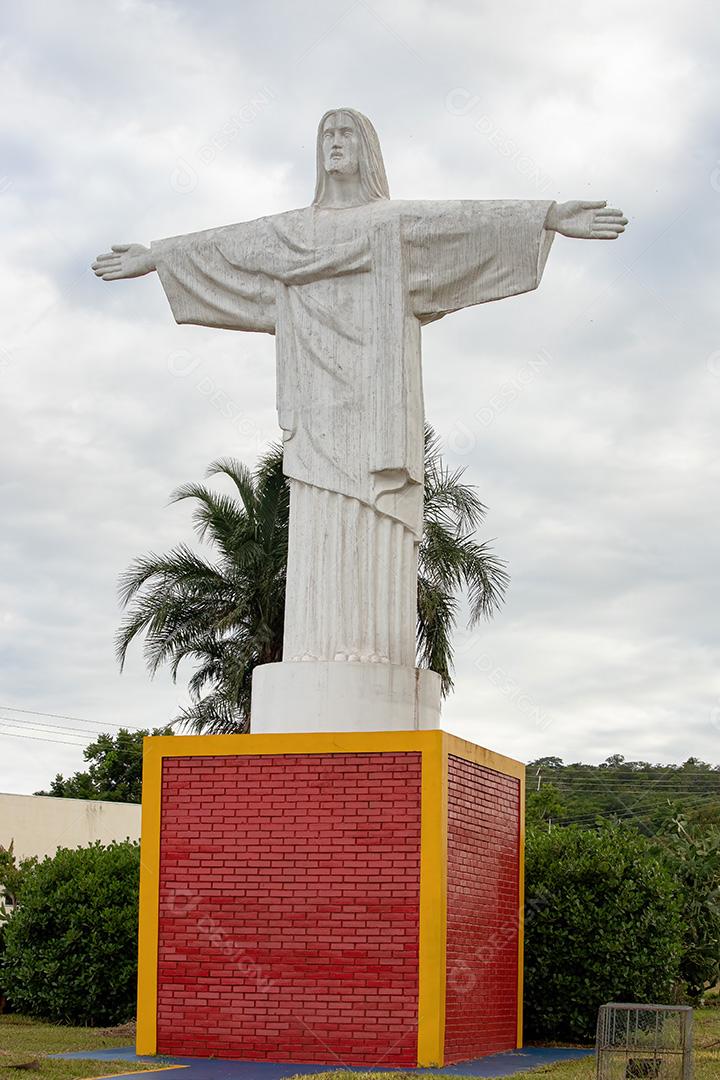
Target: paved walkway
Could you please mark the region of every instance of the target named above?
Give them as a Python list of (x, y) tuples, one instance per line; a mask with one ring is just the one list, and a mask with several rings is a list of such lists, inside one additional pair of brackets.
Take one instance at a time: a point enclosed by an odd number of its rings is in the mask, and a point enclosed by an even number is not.
[[(148, 1076), (153, 1075), (142, 1068), (143, 1064), (164, 1061), (163, 1080), (171, 1075), (178, 1080), (283, 1080), (288, 1077), (332, 1071), (342, 1066), (309, 1065), (194, 1058), (152, 1058), (136, 1056), (132, 1047), (51, 1055), (58, 1058), (106, 1061), (118, 1061), (127, 1060), (130, 1067), (127, 1074), (116, 1074), (112, 1080), (124, 1080), (143, 1072)], [(349, 1071), (398, 1072), (432, 1076), (462, 1076), (484, 1078), (509, 1077), (526, 1070), (544, 1065), (586, 1057), (592, 1054), (592, 1050), (529, 1047), (525, 1049), (490, 1056), (436, 1069), (404, 1069), (384, 1070), (380, 1069), (364, 1070), (356, 1066)], [(100, 1068), (97, 1080), (103, 1076)]]

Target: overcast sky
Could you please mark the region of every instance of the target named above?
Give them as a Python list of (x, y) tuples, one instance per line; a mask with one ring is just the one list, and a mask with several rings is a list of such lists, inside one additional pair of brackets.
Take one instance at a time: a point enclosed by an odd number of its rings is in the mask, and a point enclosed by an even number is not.
[(0, 183), (2, 344), (0, 355), (0, 733), (0, 791), (31, 792), (82, 765), (81, 749), (94, 731), (167, 723), (185, 697), (164, 672), (149, 681), (138, 648), (121, 677), (113, 657), (117, 577), (136, 555), (191, 539), (189, 506), (167, 507), (168, 493), (224, 454), (251, 463), (276, 434), (273, 338), (175, 326), (157, 277), (105, 285), (88, 270), (93, 257), (114, 242), (141, 242), (307, 205), (313, 193), (315, 123), (326, 108), (346, 104), (366, 112), (378, 127), (394, 198), (598, 198), (625, 209), (631, 226), (616, 244), (556, 239), (539, 291), (451, 316), (423, 331), (426, 414), (489, 508), (484, 534), (509, 563), (512, 586), (502, 614), (472, 634), (459, 632), (455, 692), (443, 709), (446, 729), (525, 761), (546, 754), (598, 763), (613, 752), (653, 761), (720, 760), (718, 503), (720, 378), (720, 232), (719, 26), (714, 3), (462, 2), (337, 3), (30, 0), (3, 8)]

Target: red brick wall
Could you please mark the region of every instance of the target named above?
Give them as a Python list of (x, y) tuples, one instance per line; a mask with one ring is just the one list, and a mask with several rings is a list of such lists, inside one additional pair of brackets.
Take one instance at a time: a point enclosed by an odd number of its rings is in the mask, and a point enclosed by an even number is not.
[(455, 1062), (516, 1047), (517, 999), (519, 813), (520, 781), (450, 755), (448, 791), (448, 876), (447, 987), (445, 1047), (446, 1062)]
[(421, 765), (419, 753), (369, 753), (357, 754), (166, 758), (163, 768), (159, 927), (158, 1053), (339, 1064), (415, 1065), (416, 1058)]

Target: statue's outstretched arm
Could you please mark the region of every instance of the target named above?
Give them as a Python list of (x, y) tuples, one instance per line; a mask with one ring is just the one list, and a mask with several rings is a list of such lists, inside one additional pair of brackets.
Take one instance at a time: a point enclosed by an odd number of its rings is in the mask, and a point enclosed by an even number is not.
[(157, 270), (150, 249), (140, 244), (121, 244), (113, 245), (110, 252), (100, 254), (92, 264), (92, 268), (96, 275), (106, 281), (126, 279), (143, 276)]
[(623, 232), (628, 220), (620, 209), (608, 208), (606, 201), (571, 201), (563, 203), (555, 203), (549, 208), (545, 223), (545, 229), (557, 232), (568, 237), (586, 239), (616, 239)]

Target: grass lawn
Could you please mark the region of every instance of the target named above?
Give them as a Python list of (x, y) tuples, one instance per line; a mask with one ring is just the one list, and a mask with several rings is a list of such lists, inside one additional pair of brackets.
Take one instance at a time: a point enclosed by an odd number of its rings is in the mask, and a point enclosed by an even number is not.
[[(694, 1080), (720, 1080), (720, 1007), (716, 1006), (695, 1010), (694, 1034), (696, 1051)], [(594, 1056), (578, 1061), (545, 1066), (514, 1075), (510, 1080), (581, 1080), (594, 1080), (596, 1073), (595, 1060)], [(302, 1080), (417, 1080), (414, 1074), (405, 1072), (385, 1073), (354, 1073), (344, 1070), (338, 1070), (333, 1072), (303, 1077)], [(459, 1076), (452, 1080), (462, 1080)]]
[[(46, 1058), (47, 1054), (126, 1046), (134, 1042), (134, 1034), (129, 1026), (111, 1029), (105, 1028), (70, 1027), (47, 1024), (11, 1014), (0, 1016), (0, 1079), (5, 1080), (18, 1080), (23, 1077), (45, 1080), (73, 1080), (129, 1072), (138, 1067), (126, 1062), (88, 1061), (59, 1061)], [(39, 1067), (26, 1070), (12, 1067), (38, 1060)]]
[[(17, 1080), (21, 1076), (36, 1077), (40, 1080), (80, 1080), (132, 1071), (138, 1067), (126, 1062), (62, 1061), (48, 1059), (45, 1055), (60, 1052), (126, 1046), (134, 1041), (130, 1028), (75, 1028), (46, 1024), (13, 1015), (0, 1015), (0, 1080)], [(695, 1010), (695, 1080), (720, 1080), (720, 1005)], [(544, 1067), (516, 1075), (512, 1080), (537, 1080), (541, 1077), (551, 1080), (595, 1080), (595, 1059), (591, 1057), (582, 1061)], [(316, 1074), (318, 1080), (410, 1080), (412, 1073), (352, 1073), (344, 1070)], [(39, 1067), (28, 1071), (11, 1068), (35, 1060), (39, 1061)], [(163, 1063), (158, 1059), (157, 1068)]]

